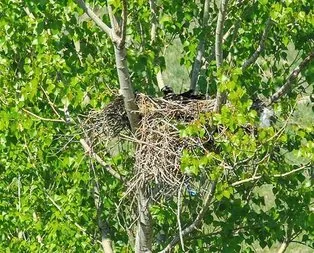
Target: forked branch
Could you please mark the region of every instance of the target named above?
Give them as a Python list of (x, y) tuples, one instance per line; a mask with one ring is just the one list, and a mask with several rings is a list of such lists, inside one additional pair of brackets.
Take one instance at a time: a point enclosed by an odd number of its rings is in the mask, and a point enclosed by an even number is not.
[(92, 11), (86, 4), (83, 0), (76, 0), (78, 4), (85, 12), (100, 28), (102, 30), (111, 38), (113, 42), (117, 42), (121, 40), (120, 39), (116, 34), (112, 32), (112, 29), (108, 26)]

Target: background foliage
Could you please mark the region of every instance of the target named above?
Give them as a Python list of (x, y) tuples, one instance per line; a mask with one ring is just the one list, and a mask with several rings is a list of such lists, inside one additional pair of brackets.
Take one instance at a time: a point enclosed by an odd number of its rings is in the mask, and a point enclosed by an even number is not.
[[(228, 92), (230, 105), (223, 108), (220, 114), (203, 115), (180, 134), (201, 136), (206, 125), (223, 125), (227, 129), (224, 137), (216, 136), (218, 152), (184, 152), (181, 168), (192, 175), (197, 193), (194, 197), (185, 192), (180, 202), (176, 197), (152, 205), (151, 210), (154, 222), (154, 251), (162, 250), (178, 230), (176, 207), (181, 204), (181, 222), (184, 226), (194, 220), (202, 205), (205, 192), (203, 180), (219, 179), (214, 200), (204, 218), (201, 228), (184, 239), (185, 249), (197, 252), (251, 252), (266, 247), (275, 249), (279, 244), (297, 242), (314, 248), (313, 177), (314, 144), (313, 139), (313, 62), (302, 71), (293, 88), (281, 101), (273, 106), (278, 122), (270, 128), (258, 128), (258, 134), (247, 133), (241, 126), (245, 124), (259, 127), (259, 114), (250, 107), (257, 97), (267, 98), (285, 83), (289, 74), (313, 50), (314, 18), (312, 1), (229, 1), (228, 12), (224, 30), (227, 34), (223, 46), (225, 61), (221, 69), (217, 71), (213, 55), (214, 40), (218, 8), (214, 0), (209, 7), (209, 24), (203, 26), (203, 1), (166, 1), (156, 1), (159, 27), (155, 43), (150, 43), (150, 9), (147, 1), (129, 1), (127, 40), (128, 64), (134, 86), (137, 91), (156, 96), (160, 93), (154, 76), (161, 68), (167, 82), (179, 92), (189, 87), (189, 77), (200, 41), (205, 40), (204, 61), (197, 84), (199, 90), (214, 97), (219, 83)], [(111, 41), (83, 12), (74, 1), (40, 1), (2, 0), (0, 4), (0, 241), (0, 249), (10, 252), (90, 252), (101, 251), (93, 188), (99, 183), (104, 216), (109, 225), (111, 238), (117, 252), (129, 252), (132, 248), (133, 229), (126, 230), (136, 218), (131, 209), (117, 208), (125, 190), (124, 185), (108, 174), (102, 166), (89, 160), (79, 142), (82, 134), (77, 125), (66, 122), (67, 114), (79, 125), (78, 117), (93, 109), (103, 108), (117, 93), (119, 87)], [(131, 176), (133, 161), (127, 146), (116, 147), (114, 154), (103, 153), (104, 161), (122, 174)], [(273, 23), (257, 62), (242, 70), (243, 63), (255, 52), (269, 18)], [(93, 1), (94, 10), (109, 24), (106, 4), (100, 1)], [(279, 176), (307, 164), (307, 168), (286, 176)], [(261, 178), (242, 184), (234, 183), (257, 175)], [(112, 1), (115, 12), (120, 13), (120, 2)], [(304, 246), (301, 252), (311, 252), (310, 248)], [(249, 163), (243, 164), (244, 159), (250, 159)], [(176, 246), (177, 253), (183, 250)]]

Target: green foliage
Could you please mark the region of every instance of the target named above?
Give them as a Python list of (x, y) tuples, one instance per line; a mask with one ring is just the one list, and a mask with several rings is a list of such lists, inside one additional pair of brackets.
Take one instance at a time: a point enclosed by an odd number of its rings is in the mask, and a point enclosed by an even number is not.
[[(230, 1), (224, 32), (231, 31), (223, 46), (225, 64), (217, 71), (213, 54), (217, 14), (215, 0), (209, 7), (210, 23), (202, 30), (203, 1), (156, 1), (159, 27), (155, 42), (151, 44), (151, 14), (147, 1), (128, 1), (127, 58), (133, 84), (136, 90), (152, 95), (157, 93), (155, 75), (161, 69), (167, 71), (167, 80), (178, 90), (188, 86), (185, 70), (190, 71), (196, 56), (199, 40), (205, 39), (205, 59), (207, 63), (198, 81), (199, 90), (215, 96), (218, 84), (220, 89), (228, 92), (228, 101), (219, 114), (208, 112), (186, 127), (179, 126), (181, 137), (192, 136), (204, 142), (208, 140), (208, 149), (182, 150), (181, 170), (190, 177), (197, 194), (191, 197), (184, 189), (181, 198), (170, 197), (150, 206), (154, 222), (154, 250), (162, 250), (178, 231), (177, 208), (181, 205), (180, 219), (183, 228), (190, 224), (201, 210), (208, 182), (218, 180), (214, 199), (205, 215), (200, 228), (184, 238), (185, 249), (195, 252), (253, 252), (256, 242), (263, 249), (284, 241), (299, 238), (303, 244), (314, 247), (313, 182), (313, 168), (296, 169), (314, 162), (313, 121), (312, 101), (307, 105), (298, 105), (297, 100), (302, 92), (313, 93), (313, 63), (302, 71), (304, 80), (274, 107), (278, 123), (268, 128), (260, 128), (259, 113), (250, 107), (258, 96), (268, 97), (283, 85), (288, 75), (313, 48), (314, 14), (313, 1), (292, 0), (279, 2), (271, 0), (255, 1)], [(135, 220), (132, 203), (125, 200), (123, 208), (119, 205), (126, 189), (122, 183), (108, 174), (101, 165), (90, 162), (80, 144), (80, 129), (65, 122), (67, 110), (73, 120), (93, 109), (101, 109), (109, 102), (119, 87), (111, 41), (83, 12), (74, 1), (43, 1), (1, 0), (0, 5), (0, 241), (0, 251), (15, 252), (101, 252), (101, 246), (93, 190), (96, 183), (101, 184), (99, 193), (103, 207), (103, 215), (111, 229), (110, 234), (117, 252), (130, 252), (134, 231), (125, 229)], [(122, 145), (112, 156), (103, 151), (102, 157), (106, 164), (128, 178), (132, 177), (133, 151)], [(274, 23), (257, 63), (244, 70), (241, 66), (256, 50), (269, 17)], [(111, 1), (116, 15), (121, 13), (120, 1)], [(266, 201), (268, 195), (274, 196), (274, 203), (270, 204)], [(256, 190), (269, 185), (266, 194)], [(99, 8), (105, 4), (100, 1), (93, 1)], [(109, 25), (108, 14), (101, 17)], [(182, 65), (181, 69), (172, 66), (175, 62)], [(253, 177), (259, 177), (249, 181), (237, 183)]]

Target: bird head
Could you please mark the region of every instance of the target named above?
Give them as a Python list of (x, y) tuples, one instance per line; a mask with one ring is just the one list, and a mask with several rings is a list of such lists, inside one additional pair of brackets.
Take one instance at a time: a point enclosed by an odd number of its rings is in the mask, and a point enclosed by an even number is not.
[(165, 86), (160, 90), (162, 91), (164, 95), (168, 95), (169, 94), (174, 93), (173, 89), (169, 86)]

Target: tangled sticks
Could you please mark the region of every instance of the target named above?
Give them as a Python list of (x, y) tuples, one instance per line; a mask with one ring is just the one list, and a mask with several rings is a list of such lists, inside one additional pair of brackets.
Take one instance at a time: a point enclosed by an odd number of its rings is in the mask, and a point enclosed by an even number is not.
[(169, 101), (162, 99), (154, 99), (141, 95), (138, 99), (139, 110), (142, 117), (140, 126), (137, 135), (137, 145), (135, 157), (135, 164), (136, 174), (134, 183), (139, 184), (151, 182), (169, 187), (177, 186), (185, 179), (180, 167), (182, 151), (185, 149), (192, 150), (197, 147), (198, 148), (204, 143), (195, 137), (180, 137), (179, 125), (184, 127), (194, 120), (198, 118), (199, 114), (212, 111), (214, 105), (214, 101), (206, 100), (193, 100), (183, 103), (180, 101)]
[(88, 130), (87, 132), (93, 144), (103, 146), (113, 137), (118, 136), (129, 141), (136, 143), (134, 175), (129, 184), (129, 190), (136, 190), (140, 185), (160, 186), (168, 188), (178, 187), (183, 181), (185, 177), (180, 168), (182, 152), (185, 149), (192, 151), (196, 148), (200, 148), (204, 143), (200, 138), (194, 137), (180, 137), (180, 133), (179, 126), (183, 128), (193, 121), (198, 119), (200, 113), (204, 113), (212, 111), (214, 106), (214, 100), (190, 99), (179, 100), (159, 98), (153, 98), (143, 94), (137, 94), (136, 100), (141, 118), (140, 124), (134, 137), (130, 137), (128, 123), (122, 97), (118, 97), (100, 112), (91, 112), (83, 124), (83, 128)]

